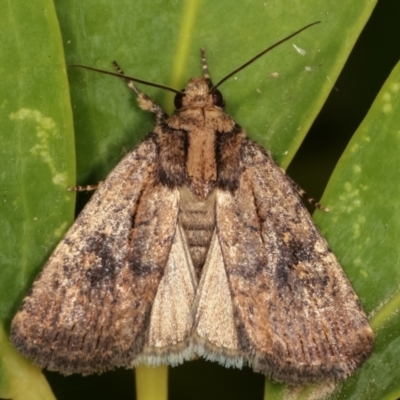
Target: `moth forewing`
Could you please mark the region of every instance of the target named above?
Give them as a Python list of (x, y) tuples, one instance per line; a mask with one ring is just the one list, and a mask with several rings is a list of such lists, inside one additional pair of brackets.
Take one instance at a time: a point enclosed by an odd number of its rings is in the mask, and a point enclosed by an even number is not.
[[(245, 364), (275, 380), (293, 384), (346, 378), (372, 353), (374, 336), (358, 299), (340, 266), (298, 196), (299, 189), (274, 162), (268, 152), (247, 138), (245, 132), (224, 110), (222, 96), (216, 89), (226, 78), (212, 87), (203, 51), (203, 77), (191, 79), (183, 92), (177, 92), (177, 110), (170, 118), (150, 98), (143, 94), (130, 82), (129, 86), (137, 94), (139, 107), (156, 114), (157, 120), (154, 130), (128, 155), (123, 159), (100, 187), (56, 249), (35, 282), (12, 323), (11, 338), (16, 347), (37, 364), (62, 373), (98, 373), (121, 366), (128, 367), (142, 363), (154, 365), (165, 362), (173, 365), (200, 355), (227, 365), (240, 367)], [(118, 66), (118, 76), (128, 79)], [(273, 45), (252, 59), (251, 62), (269, 50)]]
[[(89, 374), (103, 371), (120, 366), (130, 367), (134, 358), (142, 351), (146, 341), (151, 309), (166, 263), (175, 233), (178, 210), (178, 201), (175, 192), (164, 186), (157, 186), (155, 180), (157, 151), (153, 136), (149, 136), (116, 167), (92, 198), (56, 249), (37, 279), (13, 321), (11, 329), (12, 340), (18, 349), (38, 364), (65, 374), (76, 373)], [(166, 214), (160, 210), (170, 210)]]
[(239, 346), (248, 362), (254, 369), (280, 381), (300, 383), (318, 381), (324, 378), (339, 379), (347, 377), (365, 360), (372, 350), (374, 336), (358, 299), (335, 257), (315, 225), (292, 185), (267, 152), (251, 141), (243, 140), (241, 151), (244, 169), (238, 190), (231, 196), (226, 195), (223, 201), (217, 202), (216, 217), (218, 234), (230, 286), (235, 313), (235, 321), (239, 339)]

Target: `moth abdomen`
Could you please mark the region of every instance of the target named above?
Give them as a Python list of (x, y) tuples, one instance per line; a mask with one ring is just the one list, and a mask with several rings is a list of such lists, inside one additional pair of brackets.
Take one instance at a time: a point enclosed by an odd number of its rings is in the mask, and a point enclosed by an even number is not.
[(179, 213), (179, 223), (184, 231), (192, 260), (198, 277), (200, 277), (201, 271), (206, 259), (213, 233), (215, 229), (215, 202), (216, 194), (215, 190), (204, 200), (195, 195), (186, 185), (179, 189), (180, 194)]

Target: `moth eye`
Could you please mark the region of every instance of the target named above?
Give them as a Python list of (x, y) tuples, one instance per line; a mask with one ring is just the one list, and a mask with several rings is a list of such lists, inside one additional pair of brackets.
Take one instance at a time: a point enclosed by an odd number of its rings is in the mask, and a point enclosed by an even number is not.
[(224, 100), (222, 94), (219, 90), (215, 90), (212, 95), (213, 95), (213, 104), (217, 106), (222, 107), (224, 106)]
[(176, 109), (180, 109), (182, 107), (182, 103), (184, 95), (184, 91), (183, 89), (180, 93), (176, 94), (175, 98), (174, 99), (174, 104)]

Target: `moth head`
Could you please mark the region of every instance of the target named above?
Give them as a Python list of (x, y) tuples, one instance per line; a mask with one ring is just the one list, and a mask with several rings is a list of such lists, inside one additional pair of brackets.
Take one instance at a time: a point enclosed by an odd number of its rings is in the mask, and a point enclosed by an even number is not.
[(190, 79), (185, 89), (183, 89), (180, 93), (176, 94), (174, 101), (176, 109), (187, 108), (185, 107), (198, 108), (210, 108), (215, 107), (224, 108), (224, 101), (221, 92), (217, 90), (210, 92), (210, 89), (208, 80), (202, 77), (196, 77), (191, 79)]

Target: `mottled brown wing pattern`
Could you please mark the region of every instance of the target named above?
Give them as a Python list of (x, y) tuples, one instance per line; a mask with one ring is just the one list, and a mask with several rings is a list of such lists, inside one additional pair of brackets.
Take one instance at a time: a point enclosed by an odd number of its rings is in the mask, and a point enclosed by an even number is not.
[(243, 172), (237, 192), (219, 191), (216, 208), (217, 231), (232, 297), (234, 318), (239, 340), (238, 353), (243, 353), (246, 361), (253, 369), (277, 380), (296, 383), (317, 381), (323, 378), (344, 378), (353, 372), (371, 353), (373, 345), (373, 334), (358, 299), (339, 264), (305, 208), (290, 182), (264, 149), (246, 138), (241, 148)]
[(153, 135), (151, 135), (121, 161), (94, 195), (48, 261), (12, 323), (12, 341), (21, 352), (39, 365), (68, 374), (76, 372), (84, 374), (99, 372), (119, 366), (129, 367), (146, 344), (152, 304), (167, 261), (175, 232), (178, 209), (178, 192), (156, 183), (157, 148)]

